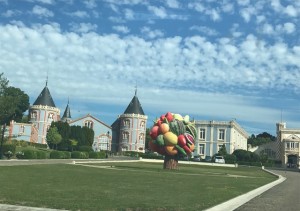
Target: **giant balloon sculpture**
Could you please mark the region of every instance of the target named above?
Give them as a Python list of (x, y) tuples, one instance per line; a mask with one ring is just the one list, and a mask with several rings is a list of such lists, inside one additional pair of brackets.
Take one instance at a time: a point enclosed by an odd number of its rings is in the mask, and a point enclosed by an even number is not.
[(183, 116), (179, 114), (175, 114), (168, 112), (159, 118), (158, 118), (150, 130), (150, 135), (152, 139), (149, 143), (149, 147), (152, 151), (157, 152), (162, 155), (171, 156), (189, 156), (194, 151), (195, 147), (195, 139), (197, 135), (197, 130), (196, 130), (194, 122), (191, 122), (189, 116), (187, 115), (183, 117)]

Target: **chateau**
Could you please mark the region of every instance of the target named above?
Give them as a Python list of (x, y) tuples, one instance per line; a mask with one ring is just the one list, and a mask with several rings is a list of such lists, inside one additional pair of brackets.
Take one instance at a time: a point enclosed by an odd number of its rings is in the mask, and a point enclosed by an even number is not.
[(135, 151), (144, 152), (145, 148), (146, 126), (148, 117), (145, 115), (137, 96), (137, 91), (135, 91), (135, 95), (125, 111), (124, 114), (119, 115), (117, 119), (112, 126), (109, 125), (89, 114), (77, 119), (72, 119), (71, 114), (71, 110), (68, 102), (62, 117), (60, 117), (60, 109), (56, 107), (53, 99), (51, 95), (46, 82), (46, 85), (41, 92), (33, 104), (29, 109), (29, 123), (18, 123), (12, 120), (8, 130), (8, 137), (13, 139), (42, 144), (47, 144), (46, 138), (47, 132), (52, 122), (61, 121), (67, 122), (71, 126), (75, 125), (80, 126), (85, 126), (94, 130), (94, 141), (92, 146), (94, 151), (107, 150), (112, 152), (129, 151)]

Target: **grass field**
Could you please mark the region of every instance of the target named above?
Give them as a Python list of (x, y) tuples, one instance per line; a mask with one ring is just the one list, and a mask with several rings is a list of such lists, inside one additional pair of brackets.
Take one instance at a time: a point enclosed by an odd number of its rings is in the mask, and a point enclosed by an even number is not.
[(138, 162), (134, 163), (109, 163), (81, 165), (60, 164), (17, 166), (0, 166), (0, 203), (15, 204), (26, 206), (46, 207), (59, 209), (78, 210), (124, 210), (128, 211), (135, 210), (202, 210), (254, 189), (267, 183), (274, 181), (277, 178), (257, 168), (231, 168), (189, 165), (180, 164), (180, 170), (172, 171), (162, 170), (162, 163), (151, 163)]

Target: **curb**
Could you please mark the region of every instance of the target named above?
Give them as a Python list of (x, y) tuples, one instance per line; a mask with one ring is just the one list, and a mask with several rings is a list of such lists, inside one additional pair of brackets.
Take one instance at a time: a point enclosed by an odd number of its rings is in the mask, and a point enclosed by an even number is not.
[(279, 184), (286, 180), (286, 178), (280, 175), (274, 173), (268, 170), (264, 169), (263, 170), (265, 171), (276, 176), (278, 176), (278, 179), (277, 180), (260, 187), (249, 192), (229, 200), (213, 207), (207, 209), (204, 211), (219, 211), (223, 210), (230, 211), (237, 209), (237, 208), (251, 200), (259, 195), (260, 195), (266, 191)]

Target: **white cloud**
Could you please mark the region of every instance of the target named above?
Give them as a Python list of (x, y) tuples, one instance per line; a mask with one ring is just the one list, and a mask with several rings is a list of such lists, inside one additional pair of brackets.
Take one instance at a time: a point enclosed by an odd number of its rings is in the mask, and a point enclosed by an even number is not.
[(77, 11), (70, 13), (66, 13), (69, 15), (73, 17), (84, 18), (89, 18), (90, 17), (88, 13), (86, 11), (78, 10)]
[(7, 10), (7, 11), (1, 14), (1, 16), (8, 18), (11, 17), (16, 16), (22, 14), (22, 12), (18, 10)]
[(292, 17), (297, 17), (298, 13), (297, 9), (292, 5), (288, 5), (285, 9), (285, 11), (284, 12), (288, 15)]
[(248, 8), (244, 8), (240, 10), (240, 13), (243, 18), (245, 21), (245, 22), (249, 22), (252, 16), (256, 13), (256, 9), (253, 7), (246, 7)]
[(134, 14), (133, 10), (129, 9), (125, 9), (124, 11), (125, 19), (129, 20), (133, 20), (134, 18)]
[(293, 23), (292, 23), (288, 22), (290, 23), (285, 23), (283, 26), (284, 31), (288, 34), (290, 34), (294, 32), (295, 32), (296, 28), (295, 24)]
[(55, 0), (25, 0), (33, 3), (37, 3), (50, 4), (51, 5), (55, 3)]
[(194, 26), (196, 25), (192, 26), (191, 25), (190, 30), (195, 30), (200, 32), (204, 34), (204, 35), (213, 36), (217, 36), (219, 33), (214, 29), (204, 26)]
[(176, 0), (167, 0), (166, 3), (168, 7), (173, 8), (179, 8), (180, 6), (179, 2)]
[(88, 9), (92, 9), (97, 7), (97, 2), (96, 4), (95, 0), (86, 0), (82, 3), (84, 3)]
[(44, 17), (53, 17), (54, 15), (54, 13), (46, 8), (44, 7), (40, 7), (42, 6), (35, 5), (32, 10), (32, 13), (39, 16)]
[(158, 30), (152, 30), (148, 27), (144, 27), (141, 29), (141, 33), (146, 37), (152, 39), (162, 37), (164, 36), (164, 33), (162, 31)]
[(160, 18), (165, 18), (167, 17), (167, 13), (164, 7), (158, 7), (152, 6), (148, 6), (148, 10), (154, 13), (154, 15)]
[(244, 6), (249, 5), (250, 1), (251, 0), (237, 0), (237, 3), (242, 6)]
[(193, 9), (199, 12), (204, 12), (205, 11), (205, 7), (203, 6), (204, 5), (198, 2), (194, 2), (192, 3), (188, 3), (188, 8)]
[(97, 26), (96, 24), (86, 23), (73, 23), (69, 24), (71, 25), (71, 30), (75, 32), (81, 33), (85, 33), (93, 31), (96, 31), (98, 27)]
[(114, 26), (112, 27), (115, 31), (120, 32), (126, 34), (130, 32), (130, 31), (127, 26), (121, 25), (123, 26)]

